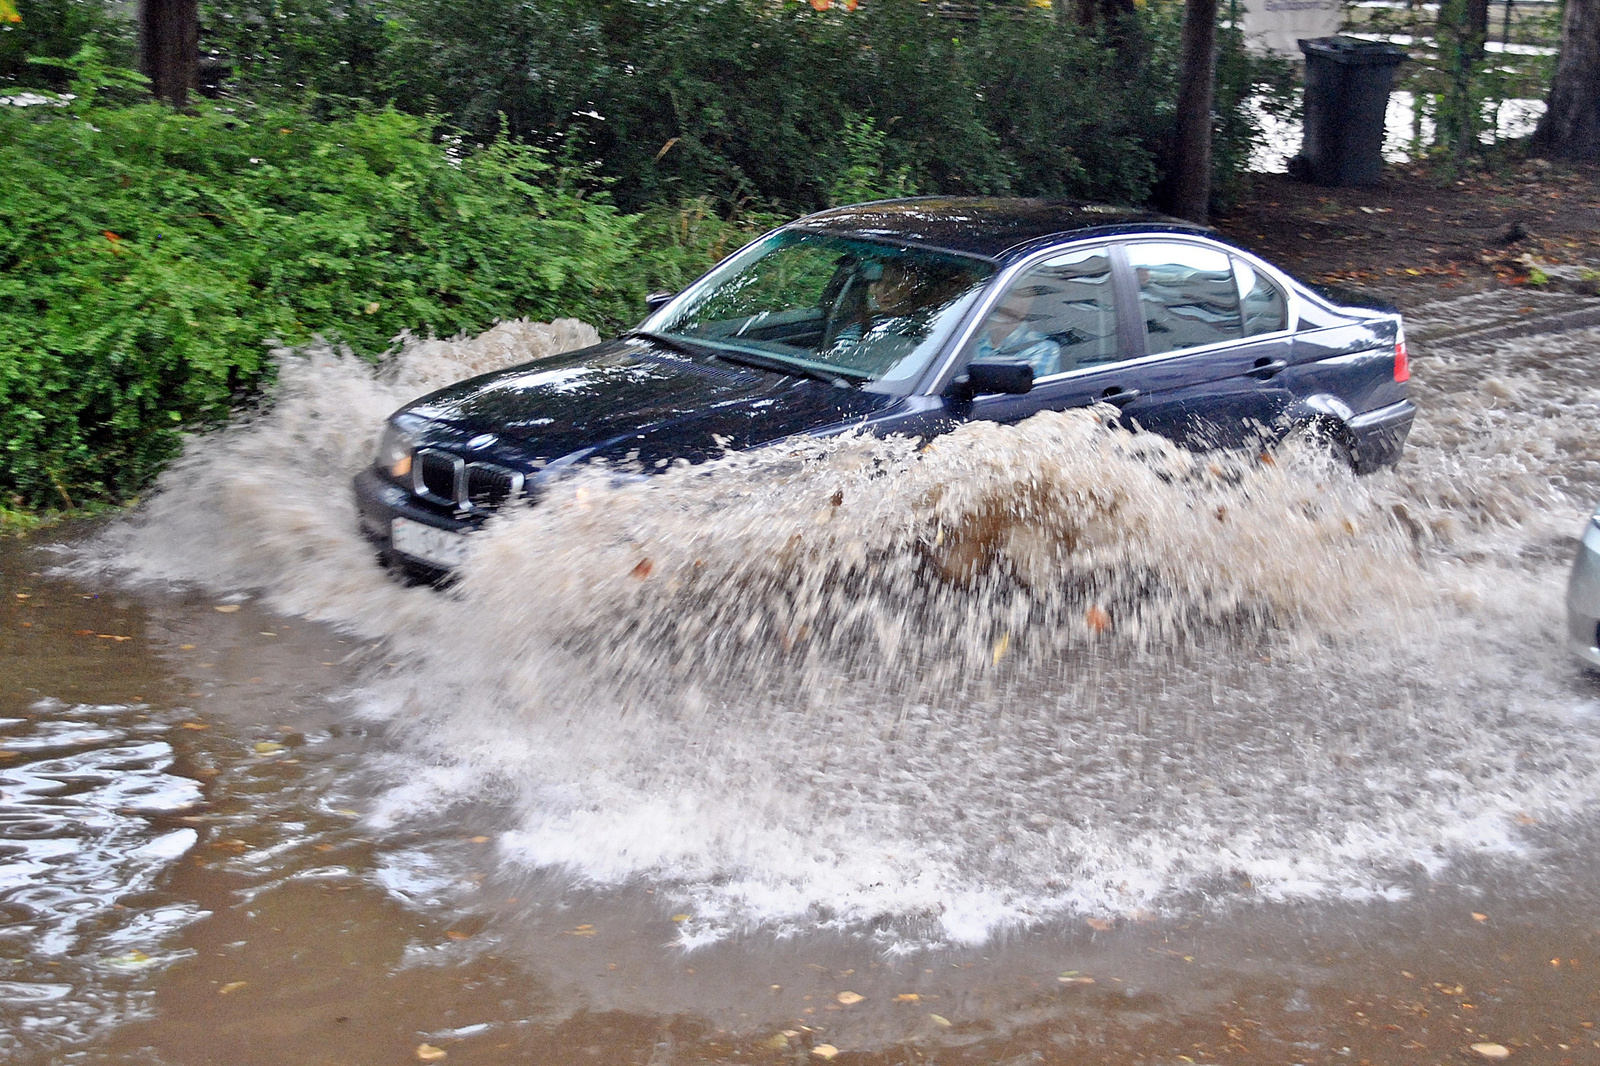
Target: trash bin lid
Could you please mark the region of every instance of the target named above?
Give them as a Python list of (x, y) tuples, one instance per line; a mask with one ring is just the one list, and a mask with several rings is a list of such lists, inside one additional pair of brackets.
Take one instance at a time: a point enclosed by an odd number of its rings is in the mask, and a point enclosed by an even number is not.
[(1404, 48), (1386, 42), (1366, 40), (1347, 36), (1332, 36), (1313, 39), (1302, 39), (1297, 42), (1305, 55), (1346, 65), (1397, 65), (1409, 57)]

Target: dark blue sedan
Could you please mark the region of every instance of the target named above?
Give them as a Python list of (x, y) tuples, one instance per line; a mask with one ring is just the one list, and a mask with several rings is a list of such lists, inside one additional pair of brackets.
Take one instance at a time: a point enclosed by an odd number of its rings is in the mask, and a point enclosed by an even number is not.
[(927, 437), (974, 419), (1013, 423), (1037, 412), (1106, 403), (1120, 408), (1123, 423), (1197, 447), (1257, 447), (1295, 429), (1312, 430), (1362, 472), (1397, 461), (1413, 418), (1402, 322), (1395, 313), (1337, 305), (1202, 228), (1133, 209), (1033, 200), (917, 198), (835, 209), (803, 218), (757, 240), (676, 296), (659, 300), (639, 329), (599, 345), (472, 378), (416, 400), (389, 418), (374, 465), (355, 479), (362, 525), (391, 561), (436, 576), (460, 561), (465, 533), (509, 501), (537, 498), (540, 484), (587, 460), (624, 460), (646, 471), (803, 434), (824, 435), (852, 429)]

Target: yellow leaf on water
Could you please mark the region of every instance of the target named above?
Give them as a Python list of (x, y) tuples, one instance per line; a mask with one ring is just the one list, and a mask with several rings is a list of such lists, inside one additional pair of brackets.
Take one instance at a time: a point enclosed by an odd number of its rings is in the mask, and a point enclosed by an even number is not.
[(243, 980), (226, 983), (218, 989), (218, 994), (223, 995), (228, 995), (247, 987), (248, 982)]
[(254, 744), (254, 751), (258, 754), (270, 754), (282, 751), (284, 750), (284, 745), (274, 741), (261, 741)]
[(837, 994), (835, 998), (841, 1004), (847, 1006), (851, 1006), (859, 1003), (863, 1001), (865, 997), (857, 992), (847, 990)]
[(445, 1050), (426, 1043), (418, 1045), (415, 1052), (417, 1059), (426, 1062), (433, 1062), (443, 1060), (448, 1054)]
[(1097, 931), (1109, 931), (1112, 927), (1112, 922), (1103, 919), (1093, 918), (1086, 919), (1086, 922), (1090, 928)]
[(109, 634), (96, 634), (101, 639), (108, 639), (118, 642), (122, 642), (134, 639), (128, 636)]
[(834, 1045), (823, 1043), (812, 1048), (812, 1055), (829, 1061), (838, 1055), (839, 1051)]
[(489, 842), (491, 838), (486, 835), (478, 835), (470, 838), (470, 842), (475, 843), (484, 843)]
[(1487, 920), (1488, 916), (1485, 914), (1476, 912), (1472, 912), (1471, 916), (1475, 921), (1482, 922)]
[(180, 650), (194, 650), (197, 646), (193, 644), (184, 644), (180, 646)]
[(1471, 1044), (1471, 1050), (1486, 1059), (1497, 1060), (1508, 1058), (1511, 1053), (1509, 1049), (1497, 1043), (1486, 1042)]
[(895, 1002), (901, 1002), (914, 1003), (920, 1001), (920, 995), (915, 993), (898, 994), (895, 998)]
[(996, 643), (993, 648), (992, 659), (993, 664), (997, 664), (1005, 655), (1009, 649), (1010, 639), (1010, 633), (1006, 632)]
[(240, 605), (236, 604), (215, 605), (214, 610), (220, 613), (233, 613), (240, 610)]
[(953, 1023), (946, 1018), (938, 1014), (931, 1013), (927, 1016), (934, 1024), (940, 1027), (951, 1027)]
[(582, 937), (591, 937), (595, 935), (596, 931), (593, 925), (587, 924), (582, 924), (571, 930), (567, 931), (567, 935), (572, 935)]
[(688, 921), (691, 916), (687, 914), (676, 914), (670, 917), (674, 923), (680, 923)]
[(449, 939), (456, 940), (465, 940), (470, 938), (470, 934), (457, 930), (447, 930), (446, 935)]
[(784, 1050), (788, 1048), (789, 1044), (788, 1037), (782, 1033), (778, 1033), (762, 1042), (762, 1046), (774, 1050)]
[(1096, 983), (1095, 979), (1091, 977), (1078, 975), (1074, 971), (1060, 975), (1057, 979), (1059, 983), (1070, 985), (1092, 985)]
[(209, 729), (211, 725), (196, 721), (189, 721), (182, 723), (182, 728), (199, 731)]

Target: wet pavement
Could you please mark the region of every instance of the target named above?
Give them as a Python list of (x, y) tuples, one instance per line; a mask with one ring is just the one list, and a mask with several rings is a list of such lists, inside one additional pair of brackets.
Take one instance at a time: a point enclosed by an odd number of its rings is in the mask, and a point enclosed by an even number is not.
[[(1418, 309), (1409, 322), (1421, 419), (1402, 469), (1355, 483), (1292, 462), (1171, 477), (1182, 456), (1143, 456), (1075, 422), (956, 439), (905, 469), (905, 483), (962, 470), (992, 498), (1027, 498), (1038, 528), (1069, 529), (1075, 557), (1012, 531), (999, 547), (1007, 581), (926, 596), (898, 579), (923, 494), (868, 501), (859, 458), (832, 452), (764, 498), (759, 464), (696, 483), (592, 493), (496, 531), (458, 591), (405, 590), (373, 571), (330, 489), (368, 445), (365, 420), (417, 377), (378, 387), (330, 361), (274, 415), (174, 473), (134, 527), (73, 530), (62, 543), (0, 542), (0, 1053), (21, 1063), (792, 1062), (1332, 1063), (1600, 1062), (1600, 818), (1600, 685), (1568, 663), (1559, 644), (1561, 581), (1586, 509), (1600, 499), (1600, 334), (1536, 326), (1576, 305), (1477, 296)], [(756, 562), (803, 535), (811, 547), (775, 579)], [(419, 354), (442, 377), (476, 354), (434, 347)], [(281, 475), (287, 454), (305, 457), (303, 501)], [(799, 589), (816, 638), (786, 628)], [(1083, 475), (1048, 449), (1069, 440)]]

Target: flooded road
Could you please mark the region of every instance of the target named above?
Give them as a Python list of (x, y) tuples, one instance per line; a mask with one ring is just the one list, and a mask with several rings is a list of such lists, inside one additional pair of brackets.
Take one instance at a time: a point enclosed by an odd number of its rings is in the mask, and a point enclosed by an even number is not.
[(324, 354), (287, 366), (277, 407), (190, 456), (135, 518), (55, 544), (0, 546), (0, 825), (0, 1051), (15, 1062), (448, 1063), (957, 1062), (1463, 1062), (1498, 1044), (1516, 1061), (1600, 1063), (1600, 686), (1565, 659), (1560, 596), (1575, 537), (1600, 493), (1600, 330), (1553, 329), (1575, 299), (1522, 293), (1466, 297), (1409, 314), (1419, 421), (1399, 470), (1353, 481), (1308, 456), (1197, 457), (1075, 414), (960, 432), (924, 450), (849, 440), (636, 481), (594, 476), (488, 531), (451, 592), (400, 587), (372, 567), (344, 489), (383, 415), (408, 396), (527, 351), (580, 344), (581, 329), (505, 326), (474, 342), (415, 344), (380, 377)]

